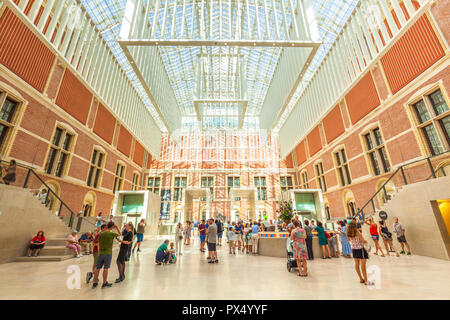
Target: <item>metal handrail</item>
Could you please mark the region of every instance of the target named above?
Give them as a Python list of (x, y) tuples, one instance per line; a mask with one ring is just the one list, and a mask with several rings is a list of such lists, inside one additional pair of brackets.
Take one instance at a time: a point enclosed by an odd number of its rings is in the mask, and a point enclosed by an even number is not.
[(364, 209), (370, 204), (372, 204), (375, 213), (376, 210), (374, 202), (375, 197), (382, 191), (387, 195), (386, 189), (386, 185), (400, 172), (402, 173), (402, 177), (405, 185), (409, 185), (408, 184), (404, 170), (405, 168), (417, 163), (425, 161), (428, 162), (432, 173), (425, 181), (429, 180), (432, 178), (437, 178), (436, 173), (440, 170), (442, 170), (444, 176), (446, 176), (445, 172), (442, 167), (437, 167), (439, 168), (434, 169), (431, 162), (431, 159), (441, 156), (448, 153), (450, 154), (450, 151), (446, 151), (441, 153), (417, 160), (411, 162), (403, 165), (397, 168), (394, 172), (383, 184), (375, 193), (366, 203), (363, 207), (359, 209), (357, 213), (353, 217), (354, 219), (358, 213), (363, 213)]
[[(48, 189), (45, 201), (46, 204), (50, 193), (60, 202), (60, 206), (58, 211), (58, 215), (60, 218), (61, 212), (63, 207), (67, 209), (70, 213), (70, 217), (68, 225), (69, 228), (72, 228), (74, 220), (76, 215), (64, 201), (59, 197), (41, 177), (34, 171), (34, 168), (16, 162), (16, 166), (27, 170), (27, 172), (23, 187), (25, 189), (27, 189), (29, 180), (31, 174), (38, 179), (40, 183)], [(77, 217), (83, 220), (94, 226), (96, 225), (83, 217)], [(5, 163), (9, 164), (9, 161), (0, 160), (0, 164)]]

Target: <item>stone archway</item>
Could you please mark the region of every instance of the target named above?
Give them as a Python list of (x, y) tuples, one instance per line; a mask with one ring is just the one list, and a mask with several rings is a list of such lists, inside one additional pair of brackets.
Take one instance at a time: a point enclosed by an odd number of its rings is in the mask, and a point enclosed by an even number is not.
[[(182, 213), (180, 221), (183, 225), (187, 221), (193, 221), (194, 216), (193, 207), (193, 200), (195, 199), (206, 198), (206, 203), (204, 206), (205, 209), (203, 211), (205, 211), (206, 219), (209, 219), (210, 215), (210, 211), (211, 193), (209, 188), (183, 188), (182, 207)], [(202, 216), (202, 206), (200, 206), (200, 217)]]
[(355, 216), (357, 212), (356, 201), (353, 192), (350, 190), (348, 189), (344, 191), (343, 196), (343, 201), (345, 210), (347, 217), (351, 217)]
[(439, 177), (450, 176), (450, 160), (447, 160), (442, 162), (437, 166), (436, 171), (436, 177), (441, 178)]
[(92, 191), (88, 191), (90, 192), (87, 192), (83, 201), (83, 204), (81, 212), (81, 216), (86, 217), (90, 217), (95, 215), (95, 210), (97, 198), (96, 193)]
[(257, 221), (257, 200), (256, 192), (257, 192), (256, 188), (231, 188), (230, 191), (230, 221), (236, 221), (236, 212), (239, 212), (239, 218), (241, 219), (243, 218), (240, 206), (235, 204), (235, 200), (237, 197), (241, 198), (246, 198), (248, 204), (247, 213), (247, 218), (253, 221)]
[[(393, 194), (397, 193), (396, 192), (396, 188), (392, 181), (390, 181), (385, 185), (386, 195), (382, 189), (377, 195), (377, 200), (380, 207), (382, 207), (386, 202), (392, 198)], [(384, 184), (387, 180), (386, 178), (381, 178), (383, 179), (378, 180), (376, 186), (375, 192), (382, 188)]]
[[(59, 207), (60, 205), (60, 201), (53, 195), (56, 194), (59, 198), (61, 191), (60, 186), (58, 182), (53, 180), (48, 180), (50, 181), (45, 181), (46, 185), (41, 185), (40, 190), (40, 192), (45, 189), (48, 193), (47, 200), (44, 204), (52, 213), (58, 214)], [(47, 187), (51, 189), (54, 193), (48, 192)]]

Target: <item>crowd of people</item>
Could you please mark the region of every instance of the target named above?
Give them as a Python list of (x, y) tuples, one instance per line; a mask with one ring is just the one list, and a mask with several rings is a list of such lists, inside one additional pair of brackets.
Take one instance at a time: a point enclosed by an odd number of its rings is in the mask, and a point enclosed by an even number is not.
[[(287, 232), (292, 250), (292, 255), (297, 264), (299, 277), (308, 277), (308, 260), (314, 260), (312, 240), (316, 233), (324, 260), (342, 256), (349, 258), (353, 257), (355, 264), (355, 269), (361, 283), (368, 284), (366, 262), (369, 257), (370, 247), (362, 232), (362, 224), (354, 218), (351, 222), (337, 221), (337, 228), (333, 231), (327, 231), (320, 221), (306, 220), (302, 221), (296, 216), (289, 224), (274, 222), (266, 220), (228, 222), (224, 223), (219, 219), (213, 219), (201, 220), (197, 225), (200, 241), (199, 249), (202, 253), (208, 250), (207, 260), (209, 264), (219, 263), (217, 247), (222, 245), (222, 237), (226, 234), (229, 254), (243, 253), (254, 255), (258, 255), (258, 245), (259, 233), (269, 230)], [(94, 232), (84, 232), (79, 239), (77, 231), (73, 231), (66, 239), (66, 247), (73, 250), (75, 256), (81, 258), (83, 254), (93, 255), (93, 261), (92, 270), (85, 275), (87, 284), (93, 279), (93, 289), (99, 285), (99, 272), (103, 269), (102, 289), (113, 286), (108, 281), (108, 273), (112, 262), (113, 246), (115, 239), (121, 244), (116, 260), (119, 276), (114, 283), (119, 283), (125, 280), (125, 267), (133, 251), (141, 252), (141, 246), (144, 236), (146, 224), (144, 218), (139, 222), (136, 229), (132, 222), (125, 223), (121, 231), (113, 221), (113, 216), (106, 224), (99, 213), (96, 224), (97, 228)], [(402, 254), (411, 254), (410, 248), (405, 236), (405, 229), (399, 222), (398, 218), (394, 218), (393, 230), (402, 248), (400, 254), (396, 249), (393, 243), (393, 236), (383, 219), (377, 225), (372, 217), (363, 223), (369, 225), (369, 232), (373, 241), (375, 250), (374, 254), (381, 253), (382, 258), (392, 252), (398, 257)], [(176, 225), (174, 241), (166, 240), (157, 248), (155, 262), (159, 265), (177, 262), (177, 256), (181, 256), (183, 244), (187, 246), (191, 244), (191, 240), (194, 230), (194, 223), (188, 220), (184, 227), (180, 222)], [(46, 244), (46, 239), (41, 229), (31, 241), (28, 250), (28, 257), (37, 256)], [(385, 254), (379, 243), (380, 234), (387, 254)]]

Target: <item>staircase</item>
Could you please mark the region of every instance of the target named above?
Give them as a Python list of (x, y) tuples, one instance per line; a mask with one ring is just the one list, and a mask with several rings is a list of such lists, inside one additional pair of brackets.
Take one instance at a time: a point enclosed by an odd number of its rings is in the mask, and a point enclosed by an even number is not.
[[(65, 240), (71, 231), (61, 219), (46, 208), (28, 189), (0, 184), (0, 243), (9, 245), (0, 245), (0, 263), (4, 263), (14, 261), (60, 261), (68, 259), (74, 256), (70, 250), (65, 248)], [(39, 230), (43, 230), (47, 241), (46, 246), (42, 249), (39, 257), (28, 257), (26, 256), (30, 240), (34, 237)]]

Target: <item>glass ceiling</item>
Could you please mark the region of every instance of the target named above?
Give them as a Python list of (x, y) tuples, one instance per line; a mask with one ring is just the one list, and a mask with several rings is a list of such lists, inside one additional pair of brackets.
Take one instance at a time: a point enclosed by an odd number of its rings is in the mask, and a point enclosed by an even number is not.
[[(193, 100), (195, 81), (194, 73), (196, 60), (196, 56), (206, 50), (210, 53), (238, 54), (243, 55), (247, 69), (247, 93), (249, 102), (244, 123), (244, 129), (259, 129), (259, 115), (276, 67), (282, 49), (278, 48), (256, 47), (247, 48), (225, 47), (211, 47), (207, 48), (193, 47), (159, 47), (159, 51), (164, 64), (181, 112), (183, 116), (182, 127), (199, 130)], [(119, 34), (127, 0), (80, 0), (113, 53), (131, 81), (144, 103), (149, 109), (157, 124), (163, 132), (168, 132), (136, 76), (117, 41)], [(302, 92), (334, 42), (359, 0), (312, 0), (323, 44), (316, 55), (296, 93), (282, 116), (277, 128), (280, 128), (295, 105)], [(221, 128), (231, 120), (218, 117), (208, 118), (208, 126)], [(227, 21), (228, 10), (221, 12), (217, 9), (212, 16), (216, 16), (222, 13)], [(251, 26), (255, 19), (255, 11), (254, 7), (250, 9)], [(192, 17), (191, 10), (186, 10), (186, 22), (191, 21)], [(265, 31), (265, 22), (263, 18), (259, 23)], [(245, 33), (248, 27), (246, 22), (242, 27)], [(269, 32), (275, 32), (273, 27), (271, 24)], [(156, 38), (161, 37), (156, 28)], [(183, 14), (179, 5), (180, 9), (177, 14)], [(288, 23), (293, 19), (289, 15)], [(258, 11), (265, 10), (260, 6)], [(153, 16), (149, 16), (150, 22)], [(159, 14), (163, 14), (160, 10)]]

